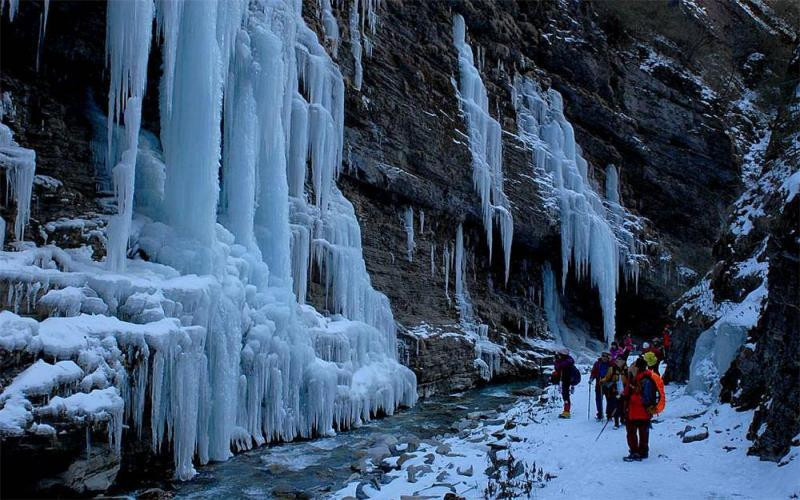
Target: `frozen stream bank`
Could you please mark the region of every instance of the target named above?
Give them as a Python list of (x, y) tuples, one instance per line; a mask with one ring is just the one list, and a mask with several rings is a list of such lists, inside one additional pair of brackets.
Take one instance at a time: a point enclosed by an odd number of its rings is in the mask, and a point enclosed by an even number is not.
[(494, 418), (494, 411), (507, 409), (518, 399), (510, 392), (531, 384), (517, 382), (509, 384), (490, 386), (462, 393), (434, 397), (420, 401), (416, 407), (398, 413), (391, 417), (373, 421), (359, 428), (329, 438), (282, 444), (245, 452), (224, 463), (212, 464), (198, 470), (198, 475), (191, 481), (179, 484), (176, 494), (177, 498), (240, 498), (323, 497), (331, 495), (343, 486), (354, 473), (361, 478), (377, 478), (380, 474), (379, 469), (371, 472), (370, 458), (377, 464), (382, 456), (402, 456), (403, 452), (421, 445), (432, 444), (438, 441), (437, 436), (456, 433), (455, 424), (476, 426)]

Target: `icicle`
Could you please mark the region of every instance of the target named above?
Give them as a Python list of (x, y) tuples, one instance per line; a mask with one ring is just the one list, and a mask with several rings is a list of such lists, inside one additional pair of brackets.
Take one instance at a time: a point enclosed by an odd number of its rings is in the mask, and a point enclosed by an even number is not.
[(340, 40), (339, 30), (336, 18), (333, 14), (330, 0), (318, 0), (318, 8), (325, 36), (331, 43), (331, 52), (336, 59), (338, 52), (338, 47)]
[(424, 210), (421, 209), (419, 213), (419, 225), (420, 227), (419, 232), (420, 234), (424, 234), (425, 228), (425, 214)]
[(404, 211), (404, 227), (407, 239), (407, 259), (409, 262), (413, 262), (413, 254), (416, 246), (414, 239), (414, 212), (412, 206), (407, 206)]
[(349, 21), (351, 52), (353, 56), (354, 64), (354, 80), (353, 87), (360, 92), (363, 78), (362, 56), (361, 33), (359, 27), (359, 0), (353, 0)]
[(124, 269), (133, 208), (136, 156), (137, 156), (142, 103), (146, 87), (147, 67), (154, 14), (153, 0), (133, 0), (124, 2), (109, 2), (107, 6), (107, 53), (110, 70), (110, 85), (108, 99), (108, 152), (110, 165), (114, 125), (119, 122), (120, 114), (124, 114), (126, 128), (122, 143), (118, 148), (122, 153), (120, 161), (112, 170), (117, 208), (117, 214), (110, 220), (108, 232), (108, 263), (111, 270), (120, 271)]
[(35, 66), (35, 71), (38, 72), (40, 66), (41, 52), (43, 48), (45, 36), (48, 17), (49, 5), (49, 0), (44, 0), (43, 5), (43, 11), (40, 18), (40, 25), (36, 59)]
[(431, 277), (435, 277), (435, 246), (436, 248), (435, 242), (431, 242), (430, 247), (430, 267)]
[(14, 236), (17, 241), (22, 241), (24, 236), (24, 230), (30, 218), (30, 206), (32, 189), (36, 165), (36, 155), (34, 150), (21, 147), (13, 139), (11, 130), (5, 125), (0, 122), (0, 168), (6, 169), (6, 180), (10, 194), (7, 198), (13, 198), (16, 204), (16, 214), (14, 224)]
[(493, 218), (499, 219), (504, 253), (505, 277), (507, 282), (509, 273), (511, 245), (513, 238), (513, 222), (508, 200), (503, 190), (502, 153), (502, 132), (499, 122), (491, 117), (488, 112), (488, 97), (478, 69), (474, 65), (472, 50), (466, 40), (466, 29), (463, 17), (457, 14), (453, 20), (453, 35), (454, 43), (459, 55), (459, 82), (457, 90), (460, 108), (466, 119), (469, 138), (469, 146), (472, 157), (472, 169), (473, 185), (480, 198), (482, 217), (490, 259), (493, 251)]
[[(610, 344), (615, 338), (615, 310), (620, 264), (627, 252), (620, 248), (619, 239), (624, 229), (623, 221), (608, 215), (602, 200), (593, 189), (588, 174), (588, 165), (575, 141), (573, 129), (563, 114), (563, 102), (560, 94), (553, 89), (543, 93), (532, 80), (516, 76), (513, 93), (520, 136), (533, 150), (532, 163), (534, 173), (549, 199), (546, 203), (552, 203), (559, 211), (561, 232), (562, 288), (566, 286), (570, 265), (579, 281), (589, 277), (592, 285), (598, 289), (603, 317), (603, 329), (606, 342)], [(618, 183), (616, 169), (611, 167), (607, 176), (610, 205), (619, 207)]]

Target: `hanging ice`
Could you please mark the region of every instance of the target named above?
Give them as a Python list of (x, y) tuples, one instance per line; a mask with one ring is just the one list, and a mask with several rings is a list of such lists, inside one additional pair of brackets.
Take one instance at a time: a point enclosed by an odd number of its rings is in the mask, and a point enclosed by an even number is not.
[[(5, 125), (0, 122), (0, 168), (5, 171), (6, 180), (8, 191), (16, 204), (16, 215), (14, 223), (14, 236), (17, 241), (22, 241), (24, 234), (24, 230), (30, 218), (30, 206), (32, 189), (36, 164), (36, 158), (35, 151), (22, 147), (14, 141), (11, 130)], [(5, 222), (3, 222), (3, 237), (5, 234)]]
[(412, 263), (413, 260), (413, 254), (416, 246), (414, 239), (414, 212), (412, 207), (409, 206), (404, 209), (404, 228), (406, 233), (407, 247), (407, 260)]
[(482, 218), (491, 260), (493, 244), (493, 219), (499, 220), (504, 256), (506, 283), (509, 275), (510, 257), (513, 235), (513, 221), (508, 200), (503, 190), (502, 151), (502, 131), (499, 123), (489, 115), (487, 91), (481, 79), (479, 71), (474, 65), (472, 50), (466, 40), (466, 30), (463, 16), (455, 15), (453, 21), (453, 31), (454, 45), (458, 51), (459, 71), (458, 97), (461, 109), (466, 118), (472, 162), (473, 184), (480, 198)]
[[(561, 94), (551, 89), (544, 92), (530, 79), (517, 75), (514, 80), (513, 97), (516, 110), (519, 136), (532, 150), (533, 174), (546, 193), (550, 191), (560, 216), (562, 265), (562, 289), (566, 286), (570, 265), (574, 266), (575, 275), (580, 279), (590, 277), (592, 285), (598, 289), (603, 317), (604, 338), (608, 344), (615, 338), (615, 313), (616, 295), (619, 283), (620, 255), (627, 274), (628, 264), (638, 266), (637, 260), (626, 258), (633, 253), (618, 242), (618, 235), (630, 238), (631, 248), (635, 247), (635, 237), (624, 226), (625, 219), (619, 200), (616, 168), (611, 167), (607, 177), (610, 213), (593, 187), (588, 172), (588, 165), (575, 141), (573, 129), (564, 116)], [(636, 276), (635, 269), (629, 275)]]
[[(117, 214), (110, 220), (108, 234), (108, 262), (112, 270), (122, 270), (124, 266), (133, 211), (133, 202), (135, 179), (135, 170), (143, 100), (147, 81), (147, 67), (154, 14), (153, 0), (130, 0), (132, 1), (108, 2), (107, 7), (107, 37), (106, 46), (110, 72), (110, 85), (108, 99), (108, 165), (117, 159), (110, 156), (115, 149), (121, 151), (119, 160), (112, 172), (117, 209)], [(114, 149), (112, 142), (112, 135), (115, 123), (119, 123), (120, 115), (124, 115), (125, 132)]]

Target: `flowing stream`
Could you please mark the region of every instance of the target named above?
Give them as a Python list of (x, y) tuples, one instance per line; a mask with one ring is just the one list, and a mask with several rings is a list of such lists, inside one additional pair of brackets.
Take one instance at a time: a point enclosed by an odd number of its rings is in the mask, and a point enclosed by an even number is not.
[(354, 472), (351, 467), (363, 451), (390, 436), (402, 443), (412, 437), (422, 440), (455, 432), (450, 426), (471, 412), (497, 410), (514, 402), (518, 398), (510, 392), (517, 388), (530, 386), (532, 381), (488, 386), (450, 395), (442, 395), (420, 400), (416, 406), (386, 418), (374, 420), (360, 428), (340, 433), (332, 437), (278, 444), (245, 452), (226, 462), (210, 464), (198, 470), (199, 474), (193, 480), (178, 484), (176, 498), (196, 499), (205, 498), (315, 498), (324, 497), (340, 488)]

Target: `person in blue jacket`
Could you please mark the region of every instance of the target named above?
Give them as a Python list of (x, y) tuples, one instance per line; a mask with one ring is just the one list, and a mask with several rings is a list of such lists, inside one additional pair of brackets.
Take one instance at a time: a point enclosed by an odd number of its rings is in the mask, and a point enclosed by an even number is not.
[(595, 381), (596, 418), (598, 421), (603, 419), (603, 399), (604, 395), (603, 386), (600, 382), (606, 375), (611, 367), (611, 360), (610, 353), (604, 351), (599, 358), (595, 362), (592, 368), (590, 378), (590, 384)]

